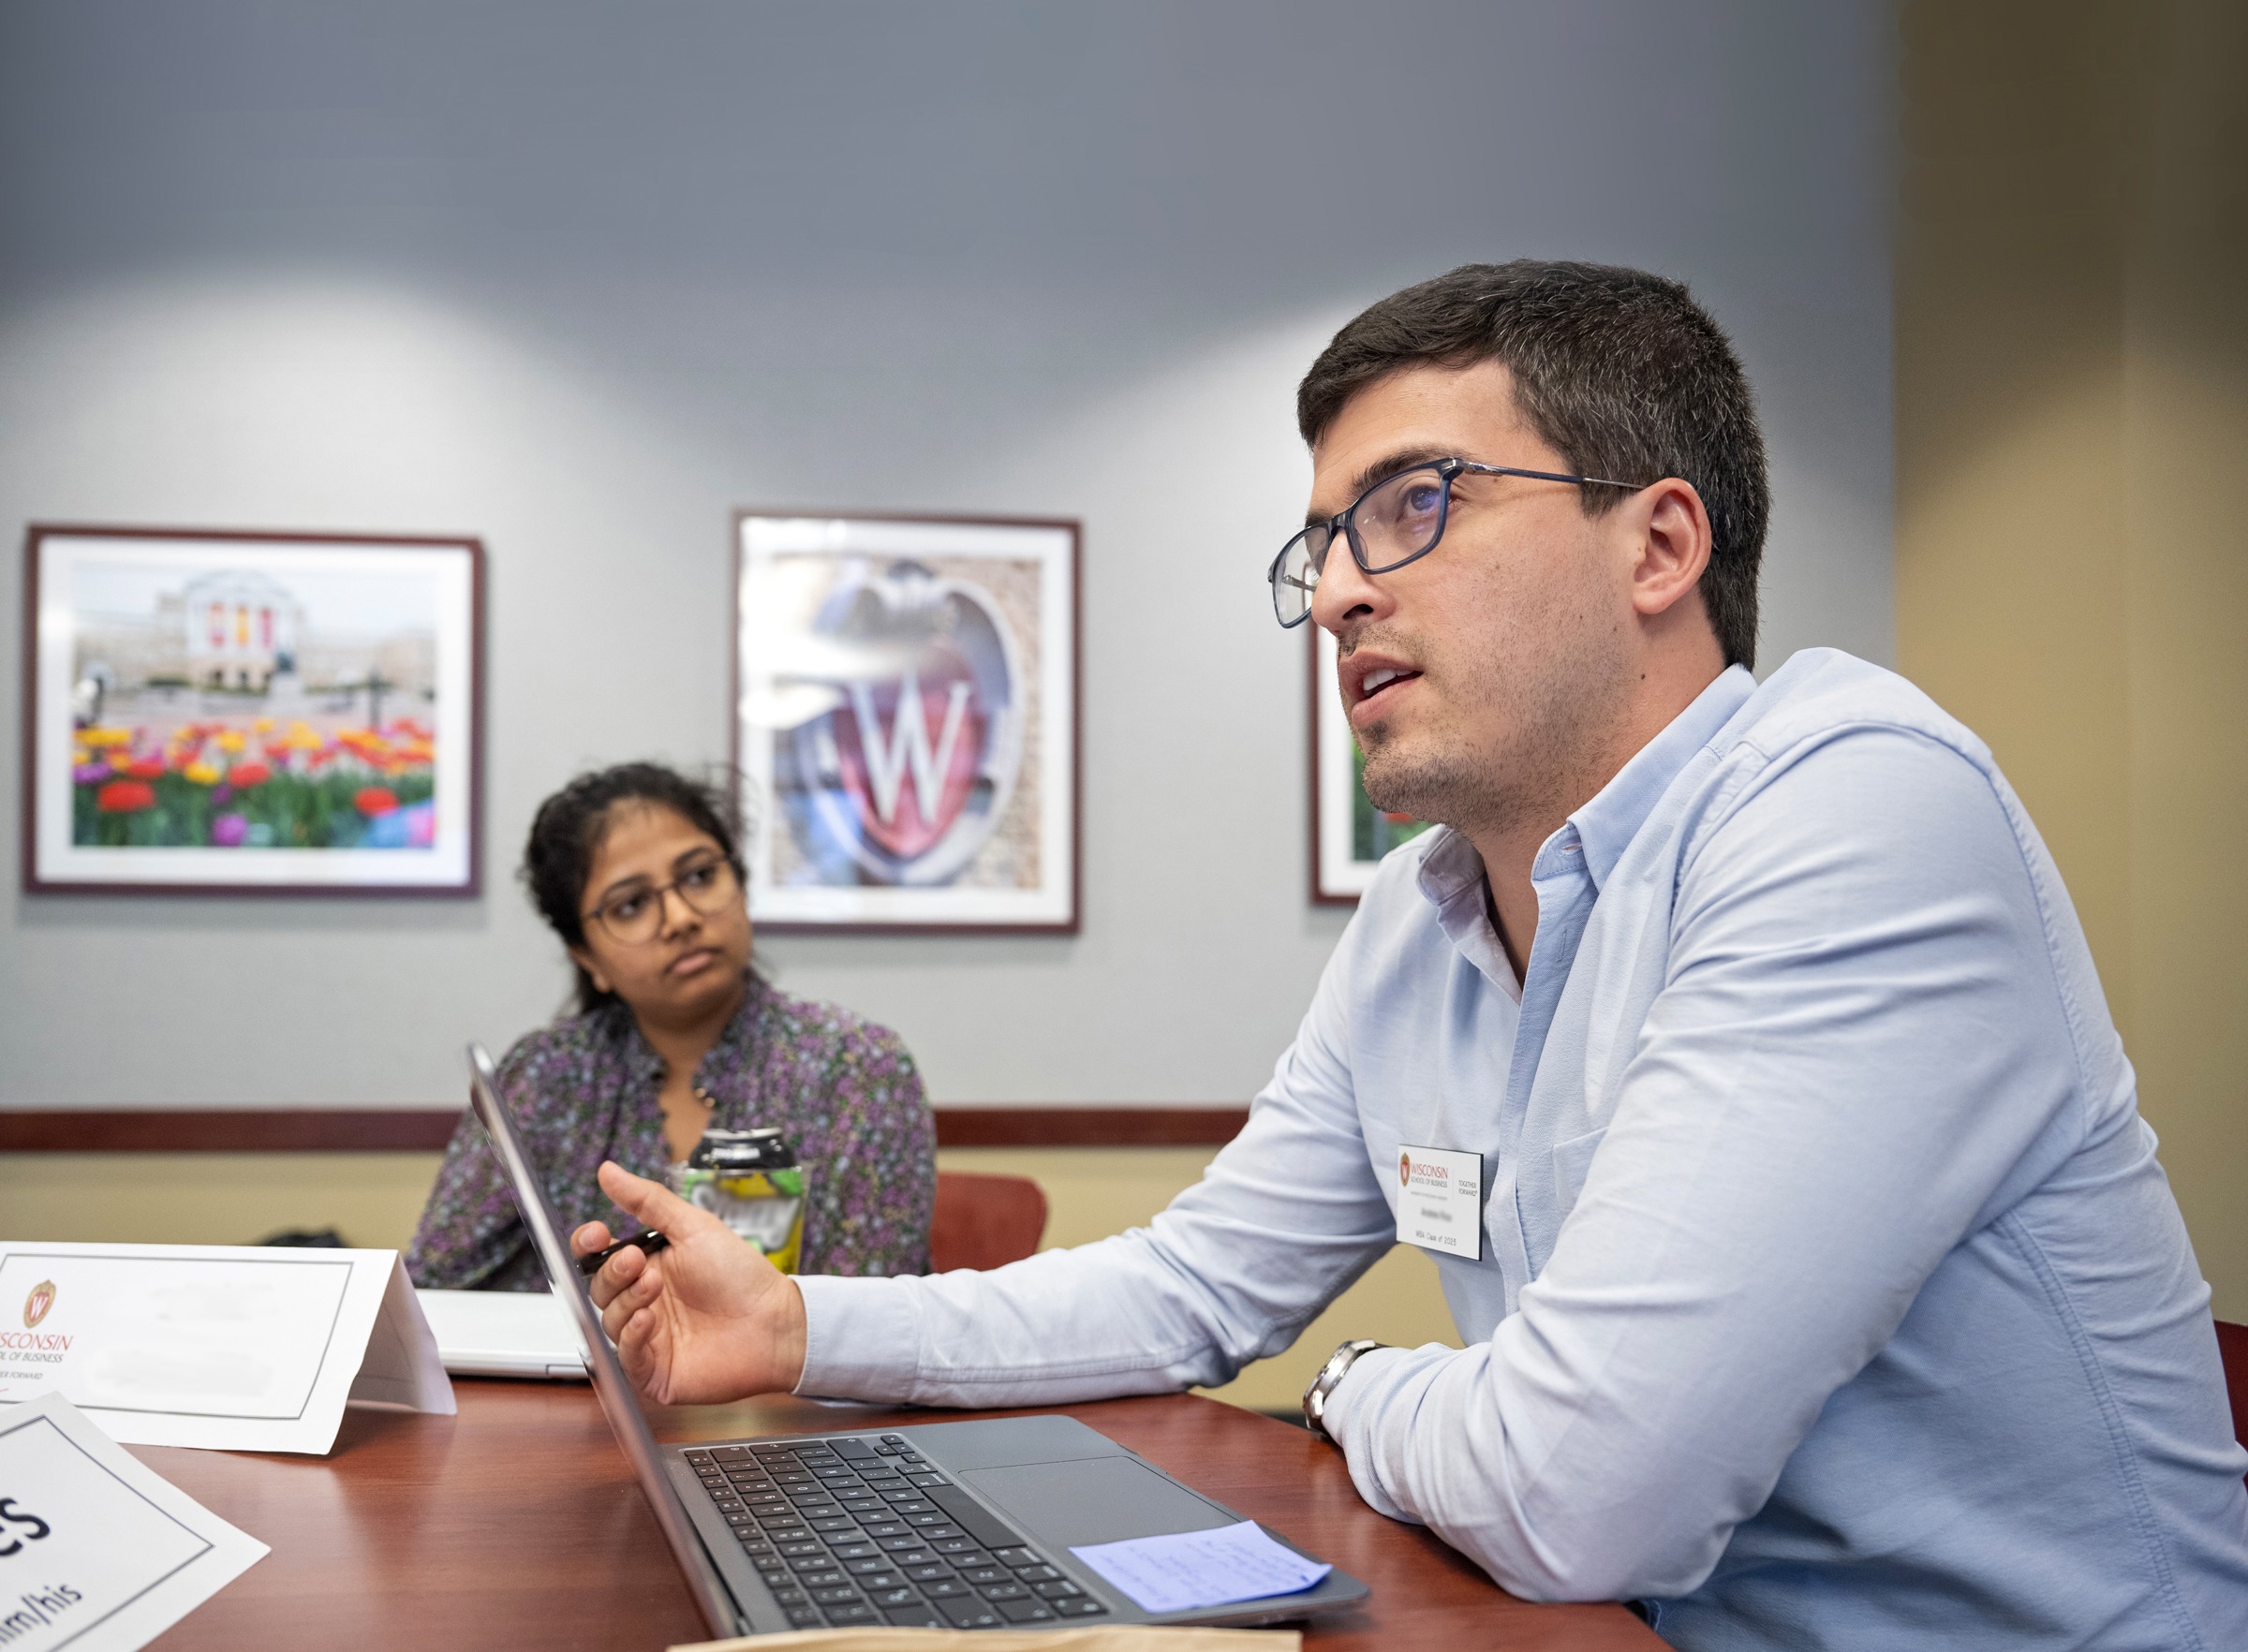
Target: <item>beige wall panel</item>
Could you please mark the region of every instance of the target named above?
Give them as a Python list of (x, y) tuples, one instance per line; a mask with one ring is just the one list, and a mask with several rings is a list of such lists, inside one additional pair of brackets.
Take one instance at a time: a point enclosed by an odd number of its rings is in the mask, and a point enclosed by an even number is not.
[(2217, 0), (1954, 6), (1919, 0), (1902, 8), (1903, 163), (1896, 290), (1899, 656), (1901, 668), (1988, 740), (2038, 823), (2077, 901), (2220, 1316), (2248, 1316), (2248, 524), (2238, 497), (2248, 465), (2248, 325), (2240, 298), (2248, 243), (2248, 8)]
[[(38, 1154), (0, 1156), (0, 1237), (138, 1243), (247, 1244), (282, 1229), (335, 1227), (354, 1246), (401, 1248), (408, 1240), (440, 1160), (436, 1154)], [(939, 1156), (943, 1168), (1030, 1176), (1045, 1190), (1049, 1201), (1048, 1248), (1081, 1245), (1145, 1223), (1204, 1173), (1210, 1149), (947, 1150)], [(1408, 1246), (1394, 1250), (1306, 1330), (1290, 1351), (1257, 1364), (1215, 1394), (1230, 1402), (1259, 1409), (1290, 1409), (1326, 1354), (1341, 1341), (1359, 1335), (1405, 1345), (1456, 1340), (1432, 1262)]]
[(2248, 544), (2237, 500), (2196, 481), (2194, 472), (2248, 478), (2248, 373), (2226, 386), (2195, 366), (2156, 356), (2134, 361), (2132, 405), (2139, 531), (2132, 616), (2134, 636), (2131, 760), (2134, 1040), (2144, 1113), (2163, 1139), (2162, 1153), (2224, 1318), (2248, 1320)]
[(1965, 7), (1918, 0), (1902, 8), (1901, 177), (1895, 291), (1899, 668), (1987, 741), (2047, 840), (2081, 916), (2119, 1022), (2128, 1031), (2127, 801), (2120, 782), (2126, 727), (2125, 527), (2122, 490), (2119, 107), (2110, 88), (2114, 31), (2099, 6), (2048, 6), (2043, 24), (2026, 4)]
[(103, 1153), (0, 1154), (0, 1237), (38, 1240), (230, 1245), (253, 1244), (280, 1230), (335, 1227), (348, 1243), (361, 1247), (401, 1248), (408, 1242), (441, 1160), (436, 1153)]
[(2138, 1064), (2143, 1099), (2224, 1317), (2248, 1320), (2248, 521), (2240, 495), (2248, 473), (2248, 317), (2241, 306), (2248, 254), (2248, 7), (2198, 0), (2158, 7), (2163, 29), (2148, 31), (2149, 75), (2140, 91), (2139, 161), (2143, 184), (2135, 204), (2125, 311), (2125, 409), (2132, 524), (2131, 864)]

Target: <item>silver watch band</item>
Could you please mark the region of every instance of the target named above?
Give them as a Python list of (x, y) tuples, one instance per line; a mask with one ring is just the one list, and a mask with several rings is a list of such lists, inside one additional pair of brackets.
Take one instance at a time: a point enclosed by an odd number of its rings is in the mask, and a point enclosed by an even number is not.
[(1327, 1399), (1357, 1359), (1366, 1352), (1388, 1346), (1372, 1340), (1360, 1339), (1347, 1342), (1337, 1349), (1315, 1377), (1303, 1396), (1302, 1407), (1308, 1427), (1314, 1433), (1332, 1440), (1324, 1423), (1324, 1412)]

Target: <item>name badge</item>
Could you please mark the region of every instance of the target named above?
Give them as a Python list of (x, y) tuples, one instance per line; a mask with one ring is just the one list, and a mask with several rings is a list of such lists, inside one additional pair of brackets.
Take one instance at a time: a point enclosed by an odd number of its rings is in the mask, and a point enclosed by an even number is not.
[(1439, 1253), (1480, 1261), (1482, 1246), (1481, 1197), (1481, 1159), (1478, 1154), (1412, 1145), (1400, 1147), (1398, 1173), (1400, 1186), (1397, 1205), (1397, 1238)]

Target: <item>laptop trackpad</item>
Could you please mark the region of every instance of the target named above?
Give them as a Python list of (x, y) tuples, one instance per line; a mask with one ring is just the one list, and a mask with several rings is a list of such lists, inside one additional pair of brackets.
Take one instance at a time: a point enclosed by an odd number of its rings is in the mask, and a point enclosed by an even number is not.
[(1234, 1525), (1236, 1517), (1129, 1457), (1116, 1456), (959, 1471), (955, 1477), (1012, 1518), (1036, 1541), (1066, 1547)]

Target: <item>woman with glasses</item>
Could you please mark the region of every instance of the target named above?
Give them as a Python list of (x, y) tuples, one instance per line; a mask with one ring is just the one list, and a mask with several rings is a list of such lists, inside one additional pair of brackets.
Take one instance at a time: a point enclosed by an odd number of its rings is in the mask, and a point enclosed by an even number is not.
[[(779, 1128), (806, 1173), (800, 1272), (888, 1276), (924, 1271), (935, 1182), (933, 1128), (913, 1059), (895, 1034), (839, 1009), (794, 998), (765, 982), (750, 968), (751, 934), (734, 828), (721, 794), (659, 764), (631, 763), (580, 776), (541, 804), (531, 829), (521, 872), (534, 902), (562, 942), (577, 972), (574, 1010), (516, 1042), (499, 1068), (500, 1091), (520, 1122), (563, 1232), (589, 1220), (617, 1220), (594, 1174), (604, 1158), (656, 1180), (686, 1158), (706, 1128)], [(406, 1260), (415, 1282), (426, 1288), (540, 1290), (545, 1277), (517, 1217), (510, 1190), (471, 1116), (463, 1116)]]

